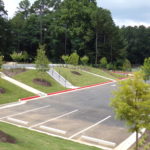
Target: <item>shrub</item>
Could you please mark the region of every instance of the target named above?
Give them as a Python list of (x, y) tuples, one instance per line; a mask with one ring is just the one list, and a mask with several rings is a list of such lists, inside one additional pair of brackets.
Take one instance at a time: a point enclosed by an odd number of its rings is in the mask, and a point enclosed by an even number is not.
[(89, 61), (89, 57), (88, 56), (84, 56), (80, 59), (83, 65), (87, 65), (88, 61)]
[(62, 57), (62, 60), (66, 63), (64, 64), (68, 64), (69, 58), (69, 56), (67, 55), (62, 55), (61, 59)]
[(1, 56), (0, 57), (0, 70), (3, 64), (3, 58), (5, 57)]
[(144, 78), (145, 80), (149, 80), (150, 78), (150, 56), (148, 59), (147, 57), (144, 61), (144, 63), (142, 67), (142, 71), (144, 72)]
[(79, 59), (79, 55), (75, 52), (73, 53), (69, 56), (69, 64), (76, 65), (74, 66), (78, 65)]
[(26, 61), (29, 57), (28, 53), (25, 51), (23, 52), (22, 53), (22, 60)]
[(126, 58), (123, 64), (123, 68), (122, 66), (123, 71), (131, 71), (131, 64), (129, 60), (127, 59)]
[(114, 70), (114, 65), (110, 63), (108, 64), (107, 64), (106, 68), (109, 70)]
[(13, 60), (13, 61), (20, 62), (23, 58), (22, 52), (18, 53), (14, 51), (11, 55), (10, 55)]
[(106, 57), (104, 57), (100, 59), (100, 67), (102, 68), (106, 68), (107, 66), (107, 61)]

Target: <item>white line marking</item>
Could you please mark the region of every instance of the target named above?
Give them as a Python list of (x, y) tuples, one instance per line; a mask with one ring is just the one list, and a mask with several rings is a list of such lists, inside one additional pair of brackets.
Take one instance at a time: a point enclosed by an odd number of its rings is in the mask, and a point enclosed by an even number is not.
[(8, 117), (12, 117), (23, 114), (34, 111), (39, 110), (45, 108), (50, 107), (50, 105), (46, 105), (48, 106), (45, 106), (33, 109), (22, 112), (16, 114), (10, 115), (0, 118), (1, 119), (7, 118)]
[(82, 136), (80, 137), (86, 140), (98, 143), (106, 146), (115, 147), (116, 145), (116, 143), (111, 142), (99, 139), (87, 136)]
[(111, 117), (112, 116), (109, 116), (96, 123), (86, 128), (85, 129), (78, 132), (69, 137), (69, 139), (71, 139), (80, 134), (90, 129), (103, 122)]
[(40, 128), (54, 132), (62, 134), (66, 134), (66, 131), (58, 129), (45, 126), (40, 126)]
[(8, 117), (7, 119), (10, 121), (16, 122), (19, 123), (27, 125), (29, 123), (26, 121), (24, 121), (13, 118)]
[(0, 107), (0, 109), (3, 109), (12, 107), (25, 104), (27, 102), (23, 101), (18, 103), (17, 103), (4, 106)]
[(35, 132), (35, 131), (39, 133), (45, 134), (51, 136), (60, 138), (70, 141), (82, 144), (90, 146), (94, 146), (98, 148), (100, 148), (106, 150), (112, 150), (112, 148), (110, 148), (98, 145), (92, 144), (86, 142), (78, 141), (80, 140), (69, 139), (65, 137), (58, 135), (53, 134), (46, 132), (36, 129), (30, 128), (20, 125), (10, 122), (4, 121), (5, 120), (0, 120), (0, 122), (8, 123), (9, 124), (19, 127), (23, 128), (28, 129)]
[(46, 123), (52, 121), (63, 117), (76, 112), (79, 110), (77, 108), (76, 110), (69, 112), (59, 116), (45, 121), (34, 125), (29, 127), (30, 128), (32, 128)]
[(116, 86), (116, 84), (112, 84), (114, 85), (110, 85), (112, 86)]

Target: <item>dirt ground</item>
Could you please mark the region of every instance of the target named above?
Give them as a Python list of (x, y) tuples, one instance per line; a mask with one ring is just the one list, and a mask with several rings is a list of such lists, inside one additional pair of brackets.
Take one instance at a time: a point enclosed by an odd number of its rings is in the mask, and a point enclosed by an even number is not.
[(8, 76), (11, 77), (12, 77), (23, 72), (26, 72), (27, 70), (23, 68), (24, 69), (17, 68), (19, 69), (7, 69), (3, 70), (3, 73)]
[(0, 142), (7, 143), (16, 143), (16, 139), (15, 139), (2, 131), (0, 131)]

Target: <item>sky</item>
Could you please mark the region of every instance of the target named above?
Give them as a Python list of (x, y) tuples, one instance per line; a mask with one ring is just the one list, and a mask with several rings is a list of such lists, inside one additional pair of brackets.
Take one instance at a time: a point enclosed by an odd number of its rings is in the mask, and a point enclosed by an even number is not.
[[(128, 26), (128, 25), (133, 26), (137, 25), (137, 26), (141, 25), (150, 26), (150, 0), (97, 0), (98, 6), (109, 10), (111, 11), (113, 19), (116, 25), (121, 26), (123, 25)], [(5, 4), (5, 7), (8, 12), (8, 15), (10, 19), (15, 13), (16, 9), (16, 8), (21, 0), (3, 0)], [(32, 3), (36, 0), (28, 0)]]

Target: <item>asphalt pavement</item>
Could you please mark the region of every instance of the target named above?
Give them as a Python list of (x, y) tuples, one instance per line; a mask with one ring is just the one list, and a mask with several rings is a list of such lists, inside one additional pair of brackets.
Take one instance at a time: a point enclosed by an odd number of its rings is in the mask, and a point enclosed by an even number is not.
[(112, 149), (126, 139), (130, 134), (127, 128), (122, 121), (115, 120), (115, 115), (112, 108), (110, 106), (110, 100), (113, 96), (112, 91), (116, 90), (117, 87), (115, 82), (113, 83), (109, 83), (105, 85), (98, 86), (64, 93), (56, 95), (52, 95), (44, 98), (40, 98), (36, 100), (29, 101), (23, 104), (8, 108), (0, 109), (0, 120), (9, 123), (27, 128), (52, 135), (56, 136), (70, 140), (74, 140), (78, 142), (82, 142), (86, 144), (92, 145), (106, 149)]

